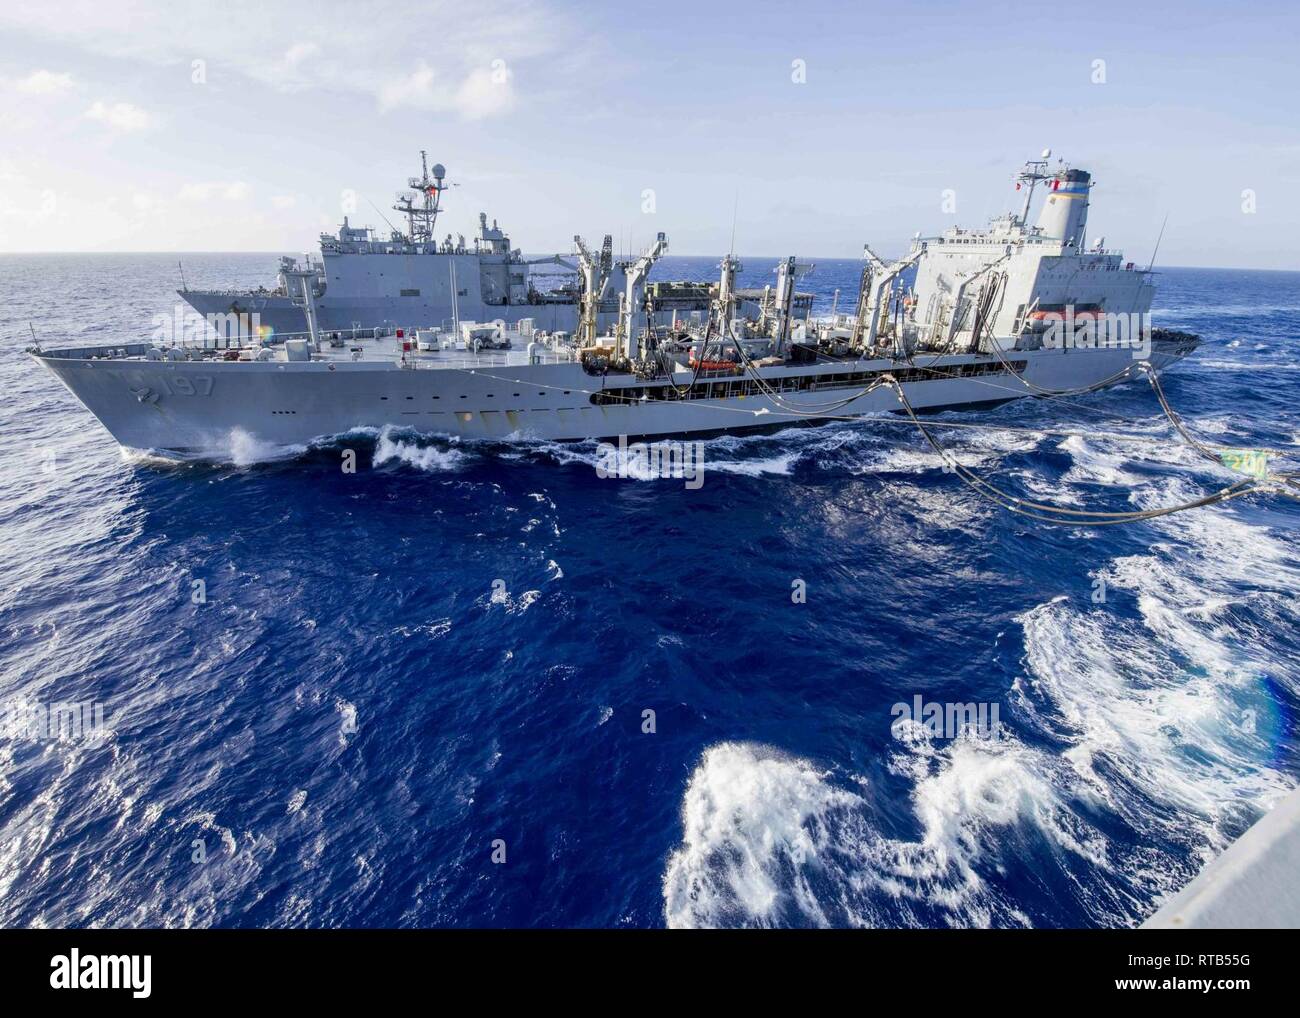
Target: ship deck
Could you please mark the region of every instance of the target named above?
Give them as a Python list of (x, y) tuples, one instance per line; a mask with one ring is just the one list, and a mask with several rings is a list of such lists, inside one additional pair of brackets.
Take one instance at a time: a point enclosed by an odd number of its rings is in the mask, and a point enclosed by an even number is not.
[(389, 339), (353, 341), (340, 349), (323, 344), (319, 352), (313, 350), (311, 360), (336, 363), (399, 363), (410, 369), (472, 370), (478, 368), (525, 366), (529, 364), (565, 364), (576, 363), (575, 357), (547, 349), (536, 353), (531, 357), (526, 349), (484, 350), (477, 352), (456, 349), (428, 351), (402, 350), (400, 343)]
[[(351, 340), (341, 347), (333, 347), (326, 343), (311, 352), (311, 362), (340, 365), (357, 363), (401, 365), (407, 369), (462, 370), (524, 366), (531, 364), (577, 364), (575, 356), (546, 349), (530, 355), (526, 349), (484, 350), (477, 352), (461, 349), (425, 351), (402, 350), (400, 341), (388, 338)], [(137, 344), (113, 346), (33, 348), (30, 352), (44, 358), (79, 360), (150, 361), (151, 344)], [(271, 348), (276, 352), (270, 361), (247, 361), (225, 356), (238, 350), (190, 346), (181, 348), (185, 355), (174, 362), (185, 363), (224, 362), (229, 363), (286, 363), (283, 347)]]

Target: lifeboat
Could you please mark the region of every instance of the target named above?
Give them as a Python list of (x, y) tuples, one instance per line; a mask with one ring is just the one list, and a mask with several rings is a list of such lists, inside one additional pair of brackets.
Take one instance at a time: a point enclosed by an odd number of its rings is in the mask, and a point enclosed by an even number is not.
[(693, 370), (720, 371), (735, 371), (739, 369), (735, 360), (724, 359), (723, 352), (716, 346), (705, 346), (702, 356), (699, 347), (695, 346), (690, 347), (688, 363)]
[(733, 361), (708, 360), (700, 361), (693, 356), (689, 359), (689, 365), (692, 369), (707, 370), (720, 370), (735, 371), (737, 368), (737, 363)]
[(1058, 306), (1036, 309), (1028, 314), (1027, 319), (1034, 322), (1042, 322), (1050, 320), (1072, 319), (1077, 321), (1088, 320), (1096, 320), (1104, 316), (1105, 312), (1100, 307), (1092, 306), (1070, 309), (1065, 306)]

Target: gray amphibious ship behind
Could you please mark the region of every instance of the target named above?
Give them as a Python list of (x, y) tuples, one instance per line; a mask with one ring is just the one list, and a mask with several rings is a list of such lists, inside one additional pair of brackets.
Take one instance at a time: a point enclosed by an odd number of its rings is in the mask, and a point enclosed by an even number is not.
[[(247, 315), (272, 333), (300, 333), (308, 330), (306, 302), (313, 302), (317, 326), (323, 330), (386, 329), (415, 325), (440, 326), (459, 318), (472, 321), (532, 319), (541, 330), (571, 331), (576, 323), (578, 297), (572, 286), (553, 286), (533, 275), (534, 265), (556, 265), (576, 273), (578, 267), (556, 256), (526, 260), (494, 219), (489, 226), (486, 213), (479, 213), (478, 232), (468, 243), (464, 235), (435, 236), (443, 194), (451, 188), (443, 165), (428, 166), (426, 153), (422, 152), (422, 175), (408, 179), (408, 189), (399, 193), (393, 208), (405, 218), (406, 231), (395, 229), (384, 239), (369, 228), (351, 226), (347, 216), (336, 234), (322, 233), (319, 240), (319, 259), (282, 257), (276, 287), (253, 290), (197, 290), (184, 287), (177, 293), (201, 315)], [(612, 263), (602, 298), (606, 314), (613, 314), (622, 288), (620, 263)]]

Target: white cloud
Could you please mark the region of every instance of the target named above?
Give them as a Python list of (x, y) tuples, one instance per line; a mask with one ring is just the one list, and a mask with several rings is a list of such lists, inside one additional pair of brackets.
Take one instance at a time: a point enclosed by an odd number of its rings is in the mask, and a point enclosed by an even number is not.
[(0, 222), (45, 226), (46, 222), (57, 216), (61, 210), (60, 194), (38, 175), (34, 176), (27, 173), (12, 161), (7, 159), (0, 159)]
[(319, 71), (311, 66), (311, 61), (323, 52), (316, 42), (303, 41), (293, 44), (279, 56), (252, 72), (242, 69), (251, 76), (283, 91), (294, 91), (312, 87)]
[(285, 51), (285, 64), (300, 64), (310, 56), (314, 56), (322, 50), (314, 43), (295, 43)]
[(320, 52), (320, 48), (315, 42), (299, 42), (291, 46), (285, 53), (284, 61), (287, 65), (296, 66), (308, 58)]
[(56, 94), (67, 91), (73, 87), (74, 83), (72, 75), (67, 73), (58, 73), (43, 69), (38, 69), (15, 83), (15, 87), (19, 92), (36, 95), (45, 95)]
[(435, 80), (435, 72), (422, 62), (419, 67), (407, 77), (387, 82), (380, 87), (378, 97), (381, 110), (385, 111), (401, 106), (413, 106), (427, 108), (436, 101), (437, 93), (434, 86)]
[(292, 195), (282, 195), (273, 195), (271, 199), (273, 206), (279, 209), (286, 209), (295, 206), (297, 202), (296, 196)]
[(455, 88), (441, 83), (435, 71), (422, 61), (407, 77), (390, 80), (380, 87), (378, 95), (380, 110), (386, 112), (402, 106), (434, 112), (456, 113), (469, 121), (509, 112), (515, 101), (511, 74), (502, 62), (495, 68), (474, 68)]
[(506, 112), (513, 107), (515, 101), (512, 83), (512, 74), (504, 65), (490, 70), (481, 68), (473, 70), (457, 90), (456, 102), (459, 113), (466, 119), (480, 119)]
[(205, 182), (193, 182), (185, 185), (180, 189), (179, 198), (184, 201), (206, 202), (215, 199), (227, 201), (242, 201), (251, 194), (251, 187), (244, 181), (207, 181)]
[(325, 5), (307, 0), (282, 0), (274, 4), (253, 0), (215, 5), (206, 0), (174, 0), (169, 5), (82, 0), (71, 11), (67, 5), (10, 4), (0, 7), (0, 26), (100, 55), (145, 62), (160, 66), (188, 66), (195, 57), (281, 90), (321, 88), (371, 96), (383, 111), (407, 107), (477, 119), (509, 112), (516, 104), (513, 74), (526, 75), (530, 66), (551, 86), (563, 57), (572, 56), (587, 39), (570, 17), (543, 0), (389, 0), (380, 16), (353, 5)]
[(155, 125), (155, 119), (153, 115), (135, 105), (125, 102), (107, 103), (100, 100), (93, 103), (84, 115), (88, 118), (100, 122), (115, 130), (126, 132), (147, 130)]

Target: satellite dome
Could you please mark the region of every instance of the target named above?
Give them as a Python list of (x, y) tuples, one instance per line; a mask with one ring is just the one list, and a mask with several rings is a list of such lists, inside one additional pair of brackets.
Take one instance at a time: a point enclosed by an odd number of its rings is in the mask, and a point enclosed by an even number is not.
[(435, 164), (432, 169), (432, 172), (435, 179), (444, 179), (446, 172), (445, 167), (441, 164)]

